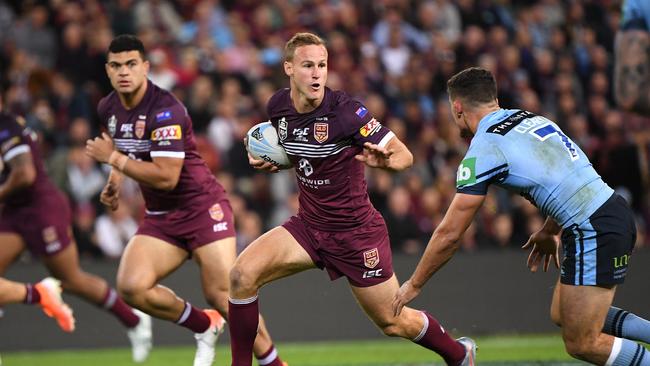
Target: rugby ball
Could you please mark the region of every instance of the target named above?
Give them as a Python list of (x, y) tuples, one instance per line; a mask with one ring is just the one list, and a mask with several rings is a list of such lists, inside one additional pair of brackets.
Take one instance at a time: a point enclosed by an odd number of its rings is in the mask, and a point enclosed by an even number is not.
[(247, 133), (247, 150), (254, 158), (264, 160), (282, 169), (288, 168), (292, 165), (283, 147), (279, 144), (277, 131), (272, 125), (270, 121), (266, 121), (253, 126)]

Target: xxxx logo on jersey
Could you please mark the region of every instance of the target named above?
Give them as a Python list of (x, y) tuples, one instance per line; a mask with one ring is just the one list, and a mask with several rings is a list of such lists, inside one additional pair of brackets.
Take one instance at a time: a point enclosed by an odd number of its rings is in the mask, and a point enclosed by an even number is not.
[(158, 128), (153, 131), (151, 137), (152, 141), (173, 140), (180, 140), (182, 137), (182, 131), (180, 125), (172, 125)]
[(471, 157), (473, 158), (468, 158), (463, 160), (458, 168), (457, 173), (457, 178), (456, 183), (457, 187), (463, 186), (468, 184), (472, 184), (476, 182), (476, 175), (475, 171), (476, 163), (476, 157)]

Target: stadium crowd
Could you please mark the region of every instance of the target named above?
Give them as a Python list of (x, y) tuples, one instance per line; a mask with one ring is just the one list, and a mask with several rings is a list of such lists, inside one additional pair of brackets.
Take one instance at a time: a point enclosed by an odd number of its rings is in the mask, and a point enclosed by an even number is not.
[[(136, 184), (124, 184), (119, 210), (106, 213), (98, 198), (109, 171), (84, 154), (85, 141), (101, 131), (95, 105), (111, 88), (104, 70), (106, 50), (114, 34), (135, 33), (145, 44), (151, 65), (150, 80), (171, 91), (188, 107), (201, 154), (230, 195), (236, 219), (239, 246), (245, 246), (270, 227), (280, 224), (297, 209), (297, 192), (292, 171), (261, 175), (249, 166), (242, 140), (249, 127), (266, 119), (265, 103), (276, 89), (287, 86), (282, 69), (283, 45), (295, 31), (310, 30), (327, 39), (329, 51), (329, 88), (344, 90), (364, 102), (370, 112), (403, 140), (415, 155), (415, 165), (404, 173), (395, 175), (375, 169), (366, 174), (372, 201), (386, 219), (395, 252), (420, 253), (443, 215), (455, 191), (455, 171), (468, 145), (452, 122), (445, 89), (447, 78), (465, 67), (479, 65), (492, 71), (498, 79), (500, 104), (506, 108), (521, 108), (550, 117), (583, 149), (604, 179), (630, 202), (638, 217), (639, 231), (637, 246), (647, 246), (646, 228), (650, 218), (648, 147), (650, 140), (649, 119), (617, 110), (612, 91), (614, 37), (620, 18), (620, 1), (506, 0), (276, 0), (264, 2), (252, 0), (225, 1), (211, 0), (86, 0), (12, 1), (0, 0), (0, 84), (6, 109), (25, 117), (27, 125), (40, 134), (51, 177), (68, 195), (74, 207), (74, 233), (81, 252), (94, 257), (118, 258), (145, 210)], [(524, 199), (493, 188), (473, 225), (463, 238), (462, 249), (470, 251), (521, 245), (543, 222), (536, 209)]]

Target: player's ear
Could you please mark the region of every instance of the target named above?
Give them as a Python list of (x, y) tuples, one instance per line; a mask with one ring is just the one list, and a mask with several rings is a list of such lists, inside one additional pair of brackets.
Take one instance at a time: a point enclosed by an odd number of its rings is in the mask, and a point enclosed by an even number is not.
[(292, 63), (288, 61), (284, 61), (284, 65), (283, 63), (285, 74), (290, 77), (291, 77), (293, 73), (293, 65)]
[(148, 74), (150, 67), (150, 62), (148, 60), (144, 60), (143, 63), (144, 70), (145, 74)]
[(457, 99), (452, 101), (452, 112), (458, 117), (460, 117), (461, 116), (463, 112), (463, 108), (462, 104), (459, 99)]

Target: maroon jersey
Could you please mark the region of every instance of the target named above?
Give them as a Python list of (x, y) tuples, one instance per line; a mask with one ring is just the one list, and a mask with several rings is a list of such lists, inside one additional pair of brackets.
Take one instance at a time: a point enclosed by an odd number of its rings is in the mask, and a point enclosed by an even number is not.
[(213, 197), (225, 195), (224, 190), (214, 177), (197, 151), (190, 118), (184, 105), (171, 94), (148, 81), (147, 90), (141, 102), (133, 109), (127, 110), (123, 107), (115, 90), (98, 103), (98, 113), (102, 122), (106, 124), (109, 133), (113, 139), (118, 150), (135, 160), (150, 161), (155, 157), (168, 157), (185, 159), (177, 186), (172, 191), (164, 191), (140, 184), (148, 213), (153, 214), (162, 213), (201, 202), (206, 195)]
[(374, 216), (375, 210), (368, 197), (363, 164), (353, 157), (361, 153), (365, 142), (370, 142), (384, 146), (394, 135), (391, 131), (381, 125), (360, 102), (350, 98), (346, 93), (326, 88), (323, 101), (316, 109), (308, 113), (301, 114), (296, 111), (291, 100), (289, 89), (280, 90), (269, 100), (267, 108), (270, 120), (278, 132), (280, 144), (284, 147), (295, 169), (300, 191), (299, 199), (300, 207), (298, 215), (307, 222), (320, 230), (341, 231), (357, 228), (371, 220)]
[(58, 191), (46, 174), (37, 140), (37, 135), (29, 129), (22, 126), (14, 116), (0, 112), (0, 152), (2, 159), (2, 171), (0, 174), (0, 183), (4, 183), (8, 177), (11, 170), (8, 162), (17, 156), (24, 153), (31, 152), (32, 157), (36, 172), (35, 180), (31, 186), (17, 191), (11, 194), (5, 201), (5, 208), (18, 208), (32, 205), (38, 203), (49, 196), (55, 195)]

